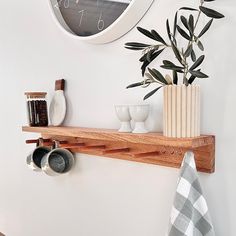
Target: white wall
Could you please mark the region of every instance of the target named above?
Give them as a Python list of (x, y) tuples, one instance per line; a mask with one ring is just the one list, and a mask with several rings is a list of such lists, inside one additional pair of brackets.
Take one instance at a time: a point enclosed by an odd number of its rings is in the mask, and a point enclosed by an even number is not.
[[(119, 103), (139, 103), (148, 90), (124, 90), (125, 86), (140, 79), (138, 58), (140, 53), (133, 53), (123, 48), (125, 41), (147, 40), (134, 30), (116, 42), (100, 46), (89, 45), (70, 37), (55, 24), (47, 1), (29, 0), (22, 1), (14, 0), (8, 1), (0, 0), (0, 79), (1, 83), (0, 114), (0, 145), (1, 149), (0, 162), (0, 230), (10, 236), (115, 236), (163, 236), (166, 231), (178, 174), (178, 170), (169, 168), (82, 155), (77, 156), (77, 165), (73, 172), (67, 176), (52, 178), (31, 172), (25, 164), (26, 155), (33, 147), (24, 145), (24, 139), (34, 137), (30, 134), (22, 134), (21, 125), (26, 123), (24, 92), (29, 90), (48, 91), (50, 99), (54, 86), (54, 80), (62, 77), (67, 79), (67, 94), (69, 101), (69, 113), (66, 121), (67, 125), (95, 127), (115, 128), (119, 125), (114, 113), (113, 105)], [(234, 236), (236, 231), (235, 216), (235, 201), (236, 197), (235, 180), (235, 149), (236, 137), (235, 122), (236, 118), (235, 105), (236, 100), (235, 85), (235, 42), (236, 4), (234, 0), (211, 2), (218, 9), (227, 16), (224, 20), (216, 22), (205, 38), (207, 60), (203, 69), (212, 77), (208, 80), (202, 81), (202, 132), (216, 134), (217, 139), (216, 152), (216, 173), (212, 175), (199, 174), (208, 202), (217, 234), (221, 236)], [(174, 14), (175, 10), (190, 1), (157, 0), (140, 24), (145, 27), (156, 28), (161, 32), (165, 33), (164, 22), (167, 17)], [(152, 105), (151, 117), (148, 122), (148, 127), (153, 130), (161, 130), (161, 114), (162, 94), (158, 93), (149, 100)]]

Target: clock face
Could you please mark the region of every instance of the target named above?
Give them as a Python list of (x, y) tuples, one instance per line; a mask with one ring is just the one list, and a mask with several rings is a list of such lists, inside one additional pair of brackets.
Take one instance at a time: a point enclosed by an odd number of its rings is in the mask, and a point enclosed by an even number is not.
[[(57, 18), (61, 18), (59, 21), (63, 20), (63, 22), (68, 28), (73, 33), (81, 37), (86, 37), (95, 35), (101, 32), (107, 28), (115, 22), (124, 12), (133, 0), (50, 0), (56, 14)], [(137, 1), (143, 1), (139, 0)]]

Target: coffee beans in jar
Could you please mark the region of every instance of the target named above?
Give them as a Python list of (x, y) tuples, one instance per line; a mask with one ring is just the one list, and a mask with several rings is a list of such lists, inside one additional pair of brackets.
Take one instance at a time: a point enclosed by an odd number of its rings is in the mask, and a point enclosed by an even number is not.
[(27, 98), (27, 106), (28, 120), (29, 126), (48, 126), (48, 117), (47, 104), (46, 97), (47, 93), (43, 92), (26, 92), (25, 94)]

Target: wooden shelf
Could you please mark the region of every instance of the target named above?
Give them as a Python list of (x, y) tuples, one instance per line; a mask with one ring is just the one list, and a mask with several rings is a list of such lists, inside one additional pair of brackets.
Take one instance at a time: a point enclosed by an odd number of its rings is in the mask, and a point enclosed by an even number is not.
[(138, 134), (126, 133), (120, 133), (115, 130), (105, 129), (86, 128), (74, 127), (31, 127), (25, 126), (21, 129), (26, 132), (40, 133), (43, 138), (50, 139), (54, 139), (67, 142), (67, 144), (63, 146), (68, 148), (73, 152), (78, 152), (88, 154), (108, 157), (127, 160), (166, 166), (173, 167), (179, 167), (182, 161), (185, 152), (190, 150), (194, 152), (198, 171), (212, 173), (215, 169), (215, 137), (211, 135), (205, 135), (195, 138), (168, 138), (159, 133)]

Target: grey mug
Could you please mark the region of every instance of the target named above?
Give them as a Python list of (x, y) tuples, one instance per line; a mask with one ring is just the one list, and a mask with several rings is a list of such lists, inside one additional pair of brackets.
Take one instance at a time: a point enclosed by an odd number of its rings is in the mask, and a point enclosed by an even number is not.
[(41, 167), (42, 171), (48, 175), (53, 176), (64, 174), (70, 171), (73, 166), (75, 162), (74, 155), (68, 150), (63, 148), (59, 148), (59, 142), (57, 141), (52, 142), (54, 143), (51, 151), (44, 155), (44, 156), (41, 161)]
[(41, 161), (45, 155), (51, 151), (52, 150), (48, 147), (44, 147), (43, 144), (43, 139), (41, 138), (39, 139), (38, 139), (36, 147), (27, 157), (26, 162), (29, 168), (33, 170), (38, 172), (41, 171)]

